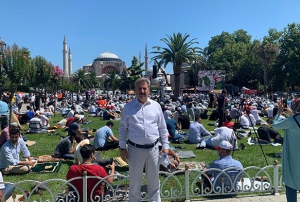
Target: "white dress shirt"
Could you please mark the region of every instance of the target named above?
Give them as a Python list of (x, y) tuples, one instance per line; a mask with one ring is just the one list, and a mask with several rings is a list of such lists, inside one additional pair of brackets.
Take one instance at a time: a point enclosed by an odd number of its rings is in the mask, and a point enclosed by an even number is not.
[(160, 105), (155, 101), (148, 98), (147, 102), (143, 104), (136, 99), (128, 103), (124, 106), (120, 122), (119, 134), (120, 142), (120, 148), (126, 148), (126, 137), (134, 143), (142, 145), (154, 143), (159, 137), (162, 144), (163, 149), (168, 149), (169, 147), (168, 136), (168, 132), (163, 114)]

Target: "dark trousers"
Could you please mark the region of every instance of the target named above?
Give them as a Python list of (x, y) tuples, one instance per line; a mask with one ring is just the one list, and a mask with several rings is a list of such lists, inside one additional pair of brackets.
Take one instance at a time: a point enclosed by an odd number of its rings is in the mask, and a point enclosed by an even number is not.
[(115, 149), (119, 147), (119, 141), (115, 140), (117, 141), (110, 142), (106, 142), (104, 146), (102, 147), (100, 147), (96, 148), (96, 151), (104, 151), (112, 149)]
[(219, 119), (218, 123), (219, 121), (218, 127), (221, 127), (223, 124), (225, 117), (225, 109), (218, 109), (218, 117)]

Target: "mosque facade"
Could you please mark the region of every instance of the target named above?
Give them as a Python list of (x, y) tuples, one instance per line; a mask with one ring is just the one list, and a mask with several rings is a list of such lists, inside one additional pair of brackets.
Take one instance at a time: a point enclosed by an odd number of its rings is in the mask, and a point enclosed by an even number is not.
[(110, 70), (114, 70), (118, 75), (122, 74), (123, 71), (127, 69), (124, 61), (123, 61), (115, 54), (108, 51), (101, 54), (95, 59), (94, 60), (92, 64), (88, 64), (84, 66), (83, 65), (82, 71), (83, 69), (86, 73), (90, 73), (93, 72), (98, 77), (102, 77), (108, 74)]

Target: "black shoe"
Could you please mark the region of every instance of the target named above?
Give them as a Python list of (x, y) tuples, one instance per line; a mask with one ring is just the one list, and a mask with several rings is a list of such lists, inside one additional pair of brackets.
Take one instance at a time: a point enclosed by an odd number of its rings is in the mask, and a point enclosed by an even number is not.
[(241, 150), (246, 150), (247, 149), (245, 145), (242, 143), (240, 144)]
[(252, 135), (251, 131), (246, 135), (249, 137)]

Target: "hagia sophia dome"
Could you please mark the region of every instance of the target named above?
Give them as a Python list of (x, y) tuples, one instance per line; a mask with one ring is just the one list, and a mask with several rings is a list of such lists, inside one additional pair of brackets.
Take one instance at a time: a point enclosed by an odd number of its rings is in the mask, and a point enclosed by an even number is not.
[(86, 72), (93, 72), (98, 76), (107, 75), (110, 70), (114, 70), (116, 73), (120, 75), (126, 67), (125, 62), (124, 62), (115, 54), (108, 51), (103, 53), (102, 53), (95, 59), (91, 65), (87, 65), (83, 67), (83, 70)]
[(98, 60), (101, 61), (116, 61), (120, 62), (121, 61), (117, 55), (108, 51), (107, 52), (101, 53), (94, 61)]

